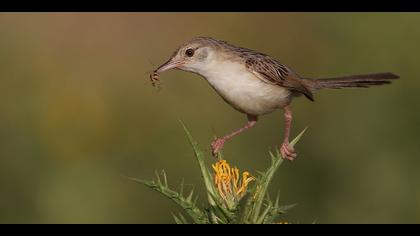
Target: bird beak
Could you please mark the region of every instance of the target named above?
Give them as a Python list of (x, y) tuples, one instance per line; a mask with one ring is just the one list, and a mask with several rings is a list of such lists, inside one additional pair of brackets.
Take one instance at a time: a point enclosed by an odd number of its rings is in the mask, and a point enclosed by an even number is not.
[(172, 58), (170, 59), (166, 62), (157, 68), (155, 72), (160, 73), (168, 70), (176, 68), (174, 69), (176, 69), (183, 64), (181, 61), (174, 61)]

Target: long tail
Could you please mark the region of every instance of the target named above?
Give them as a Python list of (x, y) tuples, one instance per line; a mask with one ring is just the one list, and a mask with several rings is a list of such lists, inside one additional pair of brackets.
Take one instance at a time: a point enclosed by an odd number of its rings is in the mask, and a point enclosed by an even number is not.
[(392, 73), (377, 73), (373, 74), (356, 75), (341, 77), (331, 78), (309, 79), (305, 79), (306, 84), (308, 84), (311, 91), (314, 91), (325, 88), (334, 89), (338, 89), (351, 87), (355, 87), (366, 88), (370, 86), (387, 84), (391, 83), (391, 81), (399, 78), (400, 77)]

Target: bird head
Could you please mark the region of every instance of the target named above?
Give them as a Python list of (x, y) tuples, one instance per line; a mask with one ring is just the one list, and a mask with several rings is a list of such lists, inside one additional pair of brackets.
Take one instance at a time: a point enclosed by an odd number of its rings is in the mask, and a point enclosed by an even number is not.
[(211, 63), (215, 58), (215, 52), (216, 48), (211, 44), (211, 38), (202, 37), (198, 37), (191, 40), (187, 42), (178, 48), (169, 59), (169, 60), (157, 68), (154, 72), (160, 73), (172, 69), (177, 69), (202, 74), (201, 72), (205, 71), (211, 64)]

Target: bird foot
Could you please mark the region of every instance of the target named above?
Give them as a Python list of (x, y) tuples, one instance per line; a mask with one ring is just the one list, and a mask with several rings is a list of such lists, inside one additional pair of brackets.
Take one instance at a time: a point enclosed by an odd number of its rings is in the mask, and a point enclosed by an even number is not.
[(297, 156), (297, 155), (293, 147), (290, 146), (289, 143), (283, 143), (280, 148), (280, 151), (283, 159), (288, 159), (286, 160), (293, 161)]
[(217, 138), (211, 143), (211, 147), (213, 156), (216, 156), (223, 148), (224, 144), (226, 140), (227, 139), (221, 138)]

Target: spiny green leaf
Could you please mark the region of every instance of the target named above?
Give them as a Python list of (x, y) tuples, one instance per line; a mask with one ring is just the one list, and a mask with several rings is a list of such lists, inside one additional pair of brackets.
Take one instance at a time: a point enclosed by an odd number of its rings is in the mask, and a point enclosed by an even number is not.
[(179, 218), (181, 221), (182, 222), (184, 223), (182, 224), (188, 224), (188, 221), (187, 221), (182, 213), (178, 213), (179, 217)]
[(278, 212), (283, 214), (287, 213), (287, 211), (293, 208), (299, 204), (288, 204), (290, 205), (286, 205), (278, 207), (277, 210)]
[(178, 224), (188, 224), (188, 222), (185, 218), (181, 213), (178, 213), (179, 216), (176, 216), (173, 212), (172, 215), (177, 225)]
[(275, 155), (270, 151), (269, 153), (270, 155), (271, 161), (271, 165), (273, 165), (275, 163), (276, 159), (277, 159)]
[(272, 211), (273, 207), (272, 203), (269, 201), (268, 200), (267, 205), (265, 209), (259, 217), (255, 223), (259, 224), (263, 223), (264, 220), (271, 211)]
[(197, 195), (192, 202), (196, 205), (199, 197)]
[(161, 185), (162, 184), (159, 173), (155, 170), (155, 174), (157, 182), (157, 183)]
[(179, 216), (180, 217), (176, 216), (173, 212), (172, 215), (177, 225), (178, 224), (188, 224), (188, 222), (185, 218), (181, 213), (178, 214)]
[(275, 209), (276, 208), (279, 208), (279, 202), (280, 196), (281, 195), (277, 194), (276, 200), (274, 204)]
[(208, 223), (208, 221), (206, 217), (202, 211), (194, 204), (186, 199), (178, 193), (159, 183), (155, 183), (154, 181), (147, 181), (139, 179), (133, 178), (129, 178), (129, 179), (147, 186), (160, 193), (172, 200), (183, 209), (184, 209), (186, 213), (190, 216), (195, 223), (199, 223), (201, 224)]
[(275, 202), (277, 203), (271, 209), (265, 217), (262, 222), (262, 223), (266, 224), (267, 223), (271, 223), (275, 222), (276, 219), (280, 217), (280, 215), (287, 213), (287, 211), (297, 205), (295, 204), (287, 205), (279, 207), (274, 207), (279, 203)]
[(247, 223), (250, 215), (250, 211), (253, 198), (252, 194), (250, 194), (249, 192), (244, 196), (242, 198), (237, 205), (236, 213), (238, 216), (238, 222), (235, 223)]
[(253, 212), (252, 222), (256, 222), (258, 220), (262, 205), (264, 201), (265, 196), (267, 192), (268, 187), (274, 175), (274, 174), (283, 161), (281, 158), (277, 158), (277, 159), (268, 169), (257, 181), (257, 183), (256, 183), (259, 187), (258, 191), (255, 194), (255, 203), (254, 207)]
[(261, 171), (254, 171), (260, 176), (264, 176), (265, 174), (265, 172)]
[[(194, 198), (194, 188), (189, 192), (188, 196), (184, 197), (184, 180), (181, 181), (180, 193), (175, 192), (169, 188), (166, 174), (163, 169), (160, 175), (156, 171), (156, 181), (148, 181), (131, 178), (128, 178), (149, 187), (171, 199), (185, 211), (194, 223), (201, 223), (199, 224), (210, 223), (216, 224), (223, 223), (273, 223), (280, 215), (285, 213), (297, 204), (279, 206), (279, 195), (277, 195), (275, 202), (272, 202), (268, 194), (268, 187), (275, 173), (283, 161), (279, 150), (275, 148), (275, 152), (270, 151), (271, 164), (265, 172), (256, 172), (260, 175), (257, 179), (256, 182), (244, 197), (233, 205), (226, 206), (222, 198), (219, 196), (218, 191), (213, 181), (213, 176), (205, 163), (205, 157), (203, 153), (200, 149), (183, 123), (180, 121), (192, 147), (196, 158), (198, 162), (207, 192), (207, 196), (210, 206), (201, 211), (196, 205), (197, 197)], [(182, 214), (177, 215), (173, 215), (175, 222), (179, 224), (189, 223)], [(289, 143), (293, 147), (303, 135), (307, 128), (305, 128), (297, 137)], [(221, 158), (221, 154), (217, 157)]]
[(216, 206), (210, 206), (215, 215), (218, 219), (220, 221), (226, 224), (228, 223), (232, 223), (236, 221), (236, 217), (234, 213), (229, 211), (222, 206), (214, 205)]
[(193, 195), (194, 191), (194, 188), (193, 188), (190, 193), (187, 197), (186, 200), (190, 202), (192, 202)]
[[(260, 189), (255, 194), (255, 201), (254, 205), (253, 210), (252, 222), (257, 222), (260, 217), (261, 208), (263, 204), (265, 195), (266, 195), (268, 188), (269, 184), (270, 184), (275, 172), (276, 172), (279, 167), (283, 162), (283, 159), (282, 159), (280, 154), (277, 149), (277, 158), (275, 158), (275, 160), (267, 170), (257, 181), (257, 185), (258, 185)], [(293, 146), (297, 143), (302, 136), (306, 130), (308, 128), (305, 128), (295, 139), (294, 138), (290, 144), (292, 146)]]
[(210, 208), (206, 208), (205, 211), (205, 213), (211, 224), (218, 224), (219, 222), (219, 218), (215, 215), (214, 211)]
[(164, 186), (167, 187), (168, 187), (168, 185), (166, 173), (164, 170), (165, 169), (162, 169), (161, 174), (163, 176), (164, 180)]
[(219, 197), (212, 195), (214, 194), (209, 193), (210, 197), (212, 198), (215, 203), (215, 205), (211, 205), (211, 207), (213, 210), (217, 210), (217, 212), (221, 213), (227, 222), (231, 222), (235, 221), (235, 216), (233, 212), (228, 210), (224, 205), (222, 201)]
[(174, 219), (174, 220), (176, 223), (177, 224), (185, 224), (180, 220), (182, 219), (179, 219), (176, 215), (172, 213), (172, 215)]
[(266, 195), (266, 200), (267, 202), (271, 202), (270, 194), (267, 192)]
[(303, 131), (300, 132), (298, 136), (294, 137), (296, 138), (294, 139), (290, 142), (290, 146), (293, 147), (296, 145), (296, 144), (300, 139), (306, 131), (308, 128), (307, 126)]
[(194, 141), (191, 135), (186, 127), (182, 121), (180, 121), (181, 124), (193, 149), (194, 151), (195, 156), (198, 162), (207, 191), (209, 193), (208, 198), (210, 205), (216, 205), (216, 204), (210, 195), (211, 194), (215, 196), (216, 196), (216, 190), (214, 185), (213, 184), (213, 178), (206, 166), (205, 163), (205, 158), (203, 152), (198, 148), (198, 144)]

